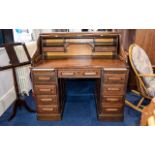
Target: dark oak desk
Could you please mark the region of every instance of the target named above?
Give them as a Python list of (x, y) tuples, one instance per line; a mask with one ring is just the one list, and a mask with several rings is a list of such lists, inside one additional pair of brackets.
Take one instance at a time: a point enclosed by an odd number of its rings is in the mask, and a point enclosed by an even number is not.
[[(67, 45), (68, 46), (67, 51), (56, 51), (62, 48), (55, 49), (59, 46), (50, 47), (46, 48), (47, 52), (54, 48), (52, 52), (45, 55), (45, 51), (45, 47), (41, 46), (42, 51), (38, 50), (41, 54), (41, 58), (39, 61), (35, 62), (31, 70), (32, 75), (35, 98), (37, 105), (37, 118), (40, 120), (61, 120), (63, 112), (65, 99), (65, 79), (75, 79), (79, 78), (86, 79), (92, 78), (96, 80), (96, 87), (95, 92), (97, 111), (97, 115), (99, 120), (108, 121), (122, 121), (124, 117), (124, 97), (126, 90), (127, 83), (128, 77), (128, 67), (121, 61), (117, 58), (113, 57), (112, 53), (103, 51), (106, 50), (112, 49), (112, 46), (106, 46), (102, 47), (102, 51), (92, 53), (92, 44), (86, 43), (81, 44), (78, 39), (78, 42)], [(103, 57), (103, 54), (110, 56), (112, 58), (108, 59)], [(59, 42), (58, 40), (51, 40), (55, 43), (56, 41)], [(92, 58), (92, 55), (99, 56)], [(52, 56), (49, 61), (48, 56)], [(38, 56), (35, 56), (38, 60), (39, 53)], [(116, 53), (113, 54), (116, 55)]]

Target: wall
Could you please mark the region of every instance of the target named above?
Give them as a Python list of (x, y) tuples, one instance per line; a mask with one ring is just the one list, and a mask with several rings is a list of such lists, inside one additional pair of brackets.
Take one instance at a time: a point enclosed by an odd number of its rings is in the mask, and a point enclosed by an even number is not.
[(152, 64), (155, 64), (155, 29), (141, 29), (136, 30), (135, 44), (136, 43), (144, 49), (147, 53), (149, 57)]

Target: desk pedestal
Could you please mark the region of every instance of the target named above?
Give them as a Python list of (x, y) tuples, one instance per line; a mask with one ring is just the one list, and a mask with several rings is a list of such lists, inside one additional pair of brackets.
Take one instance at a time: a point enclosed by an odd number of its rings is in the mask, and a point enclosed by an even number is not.
[(37, 116), (38, 120), (61, 120), (64, 106), (65, 98), (65, 84), (64, 80), (68, 78), (76, 79), (77, 78), (85, 78), (83, 79), (93, 78), (97, 79), (96, 82), (96, 102), (98, 119), (102, 121), (123, 121), (124, 117), (124, 97), (126, 90), (128, 75), (128, 70), (125, 68), (102, 68), (88, 69), (84, 68), (68, 69), (57, 69), (53, 70), (49, 69), (37, 69), (33, 68), (31, 72), (33, 79), (33, 85), (36, 103), (37, 105)]

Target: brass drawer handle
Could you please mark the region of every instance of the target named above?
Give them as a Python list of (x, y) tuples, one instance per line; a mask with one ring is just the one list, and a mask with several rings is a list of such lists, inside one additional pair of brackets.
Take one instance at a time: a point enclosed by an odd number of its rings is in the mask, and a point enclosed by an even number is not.
[(111, 91), (120, 91), (122, 89), (118, 88), (109, 88), (106, 90)]
[(38, 90), (41, 91), (47, 92), (51, 91), (51, 89), (41, 88)]
[(52, 98), (48, 98), (46, 99), (42, 99), (40, 100), (44, 102), (53, 101), (53, 99)]
[(37, 79), (42, 80), (50, 80), (50, 77), (40, 77)]
[(47, 111), (53, 111), (55, 109), (51, 108), (42, 108), (42, 110)]
[(120, 100), (117, 98), (107, 98), (106, 101), (110, 101), (115, 102)]
[(85, 72), (84, 75), (88, 76), (92, 75), (96, 75), (96, 72)]
[(61, 72), (62, 75), (67, 76), (73, 76), (74, 74), (74, 72)]
[(108, 111), (114, 111), (112, 112), (117, 111), (119, 110), (115, 108), (109, 108), (105, 110)]

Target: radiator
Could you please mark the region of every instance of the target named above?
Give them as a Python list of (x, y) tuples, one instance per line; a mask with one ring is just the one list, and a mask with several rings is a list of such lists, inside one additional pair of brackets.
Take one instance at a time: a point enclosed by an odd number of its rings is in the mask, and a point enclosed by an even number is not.
[[(29, 91), (32, 89), (32, 85), (30, 77), (30, 67), (32, 66), (28, 65), (26, 66), (24, 66), (16, 68), (16, 75), (19, 89), (19, 93), (21, 94), (25, 94), (29, 95)], [(20, 62), (28, 61), (27, 60), (27, 58), (25, 54), (24, 49), (20, 46), (18, 46), (14, 47), (17, 49), (15, 50), (18, 58)], [(31, 42), (29, 43), (30, 42), (26, 43), (26, 46), (28, 50), (30, 57), (32, 58), (33, 55), (36, 50), (36, 42)]]
[(25, 94), (29, 95), (29, 91), (32, 89), (32, 85), (30, 77), (30, 67), (32, 66), (28, 65), (25, 65), (27, 66), (24, 66), (16, 68), (16, 74), (17, 80), (19, 91), (19, 93), (23, 95)]

